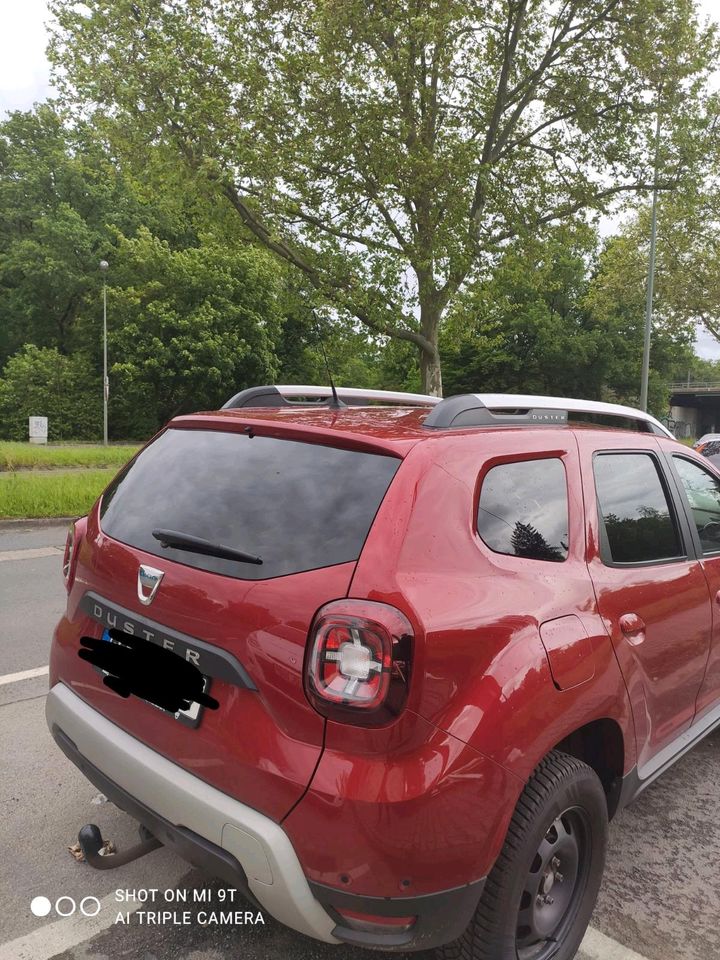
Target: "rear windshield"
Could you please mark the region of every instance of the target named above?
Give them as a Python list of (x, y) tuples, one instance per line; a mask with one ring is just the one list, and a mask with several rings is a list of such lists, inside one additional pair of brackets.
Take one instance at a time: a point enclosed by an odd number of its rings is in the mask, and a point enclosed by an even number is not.
[[(101, 513), (102, 530), (114, 539), (169, 560), (240, 579), (266, 579), (356, 560), (381, 502), (401, 461), (393, 457), (268, 437), (216, 431), (169, 429), (150, 445), (113, 482), (102, 498)], [(151, 532), (156, 529), (172, 530), (263, 558), (262, 565), (217, 558), (175, 548), (163, 548)]]

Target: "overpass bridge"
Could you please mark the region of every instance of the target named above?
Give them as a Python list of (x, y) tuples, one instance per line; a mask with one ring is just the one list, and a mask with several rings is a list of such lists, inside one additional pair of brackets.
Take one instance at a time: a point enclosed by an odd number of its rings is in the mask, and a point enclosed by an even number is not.
[(670, 421), (668, 425), (678, 437), (698, 437), (707, 432), (720, 432), (720, 381), (683, 381), (669, 384), (670, 394)]

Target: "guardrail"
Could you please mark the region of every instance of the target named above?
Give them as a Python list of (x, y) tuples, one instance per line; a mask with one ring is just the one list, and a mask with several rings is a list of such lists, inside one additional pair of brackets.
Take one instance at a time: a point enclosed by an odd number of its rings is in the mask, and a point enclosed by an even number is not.
[(692, 381), (688, 383), (687, 381), (681, 381), (679, 382), (672, 382), (667, 385), (671, 392), (692, 392), (698, 390), (709, 390), (716, 389), (720, 392), (720, 381)]

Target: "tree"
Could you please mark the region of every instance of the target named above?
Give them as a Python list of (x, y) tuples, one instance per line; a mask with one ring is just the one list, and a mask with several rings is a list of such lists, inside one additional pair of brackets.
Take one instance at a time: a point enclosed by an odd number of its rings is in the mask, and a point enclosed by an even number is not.
[[(508, 246), (491, 277), (472, 286), (459, 300), (440, 338), (449, 392), (511, 392), (564, 395), (637, 404), (643, 339), (646, 254), (622, 237), (611, 238), (601, 247), (596, 231), (582, 223), (567, 227), (556, 227)], [(679, 318), (658, 316), (653, 337), (653, 364), (650, 393), (652, 410), (663, 416), (667, 409), (667, 383), (692, 360), (693, 325)]]
[[(720, 340), (720, 194), (716, 182), (701, 192), (686, 190), (664, 197), (658, 208), (658, 240), (654, 307), (656, 315), (666, 322), (673, 322), (677, 324), (702, 323), (715, 338)], [(651, 210), (644, 205), (634, 210), (631, 217), (621, 227), (619, 240), (628, 259), (625, 269), (636, 283), (641, 271), (647, 271), (648, 247)]]
[(580, 222), (568, 227), (547, 229), (541, 234), (508, 244), (492, 275), (473, 284), (462, 296), (447, 321), (440, 340), (449, 392), (519, 392), (600, 398), (607, 378), (606, 344), (603, 332), (596, 328), (584, 306), (592, 265), (597, 257), (598, 241), (595, 230)]
[(217, 409), (238, 390), (258, 383), (273, 382), (277, 367), (274, 349), (282, 327), (278, 301), (282, 286), (277, 271), (265, 252), (246, 246), (231, 249), (211, 241), (177, 251), (142, 228), (136, 238), (120, 238), (116, 266), (108, 293), (110, 376), (111, 386), (110, 423), (116, 437), (149, 437), (172, 416), (200, 409)]
[[(602, 332), (606, 346), (606, 381), (608, 389), (605, 399), (616, 400), (638, 406), (641, 350), (644, 333), (644, 318), (647, 275), (647, 250), (634, 235), (622, 232), (608, 239), (601, 254), (584, 302), (594, 322)], [(654, 308), (649, 386), (649, 410), (662, 417), (668, 411), (668, 383), (687, 370), (692, 361), (695, 326), (694, 320), (685, 313), (673, 310), (667, 283), (658, 284)]]
[(48, 435), (50, 440), (74, 439), (95, 441), (102, 431), (102, 394), (101, 379), (84, 356), (65, 357), (56, 348), (42, 348), (29, 344), (9, 358), (0, 380), (0, 438), (11, 440), (26, 440), (28, 436), (28, 417), (33, 416), (48, 416)]
[(652, 116), (660, 100), (666, 117), (660, 186), (669, 188), (696, 166), (714, 132), (715, 102), (706, 100), (706, 80), (718, 50), (714, 28), (699, 26), (692, 0), (407, 0), (89, 0), (56, 0), (50, 5), (58, 21), (52, 51), (65, 101), (98, 124), (120, 152), (139, 158), (148, 143), (162, 145), (221, 192), (249, 232), (279, 258), (299, 271), (327, 304), (365, 324), (371, 332), (407, 341), (418, 351), (424, 389), (439, 394), (442, 386), (438, 343), (441, 320), (467, 284), (512, 240), (584, 210), (604, 210), (612, 199), (652, 187)]
[(57, 112), (49, 105), (40, 105), (34, 112), (14, 112), (0, 127), (0, 365), (25, 342), (57, 348), (65, 355), (73, 349), (73, 330), (88, 296), (99, 291), (97, 264), (102, 257), (108, 256), (114, 241), (113, 229), (130, 231), (141, 217), (141, 206), (131, 194), (119, 173), (85, 127), (65, 129)]

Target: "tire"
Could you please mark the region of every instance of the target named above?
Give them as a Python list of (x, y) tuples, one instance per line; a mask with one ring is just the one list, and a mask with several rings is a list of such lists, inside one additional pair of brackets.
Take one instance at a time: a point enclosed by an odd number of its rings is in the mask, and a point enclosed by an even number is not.
[(580, 945), (596, 902), (604, 868), (608, 828), (607, 802), (601, 782), (595, 772), (581, 760), (553, 750), (536, 768), (517, 803), (501, 853), (489, 875), (474, 916), (462, 937), (436, 951), (440, 960), (573, 960)]

